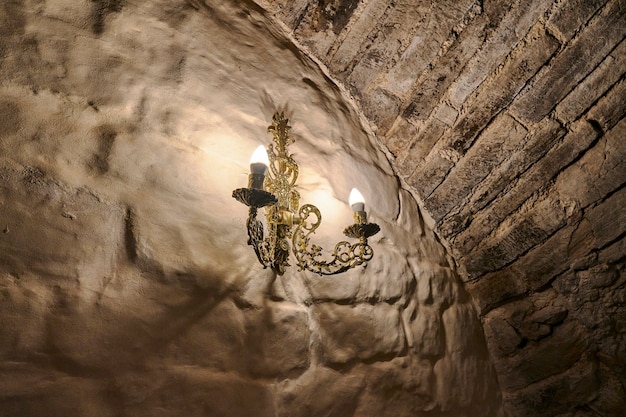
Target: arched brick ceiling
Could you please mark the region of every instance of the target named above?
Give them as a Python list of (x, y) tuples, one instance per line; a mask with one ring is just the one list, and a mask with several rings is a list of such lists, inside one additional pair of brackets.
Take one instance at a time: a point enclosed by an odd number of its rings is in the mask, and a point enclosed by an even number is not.
[(394, 156), (397, 172), (418, 196), (438, 233), (455, 258), (467, 286), (481, 310), (486, 333), (510, 413), (517, 416), (623, 415), (626, 406), (626, 300), (624, 271), (626, 218), (626, 122), (624, 118), (626, 95), (626, 3), (622, 0), (417, 1), (413, 0), (255, 0), (282, 24), (301, 48), (320, 61), (331, 75), (355, 97), (380, 140)]

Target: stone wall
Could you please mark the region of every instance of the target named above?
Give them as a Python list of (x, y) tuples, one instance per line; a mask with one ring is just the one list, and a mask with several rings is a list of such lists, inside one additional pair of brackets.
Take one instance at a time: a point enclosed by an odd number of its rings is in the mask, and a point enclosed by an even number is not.
[(314, 1), (258, 0), (326, 70), (354, 96), (379, 138), (394, 155), (394, 166), (416, 194), (437, 233), (454, 256), (467, 287), (479, 306), (509, 410), (515, 416), (596, 415), (625, 415), (625, 290), (624, 261), (626, 156), (624, 115), (626, 98), (626, 3), (621, 0), (576, 1), (518, 0), (417, 2), (410, 0), (336, 0)]
[[(479, 318), (446, 252), (420, 214), (413, 196), (401, 187), (387, 159), (351, 104), (308, 57), (303, 56), (257, 7), (227, 1), (30, 1), (0, 2), (0, 348), (0, 416), (245, 416), (324, 417), (500, 416), (500, 394)], [(370, 219), (381, 225), (382, 232), (371, 241), (376, 255), (369, 265), (332, 278), (291, 270), (281, 277), (261, 268), (246, 241), (246, 208), (231, 198), (231, 190), (245, 185), (249, 153), (260, 143), (269, 143), (265, 130), (276, 110), (284, 110), (292, 120), (295, 158), (300, 162), (301, 200), (318, 205), (326, 217), (317, 242), (330, 248), (352, 216), (345, 197), (356, 183), (366, 196)]]

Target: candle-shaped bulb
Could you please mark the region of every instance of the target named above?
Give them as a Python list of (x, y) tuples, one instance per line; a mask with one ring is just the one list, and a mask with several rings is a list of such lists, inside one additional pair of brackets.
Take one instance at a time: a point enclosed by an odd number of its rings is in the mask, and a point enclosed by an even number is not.
[(349, 203), (354, 211), (357, 212), (364, 212), (365, 210), (365, 204), (363, 195), (355, 188), (353, 188), (350, 193), (349, 199)]
[(269, 159), (266, 150), (264, 146), (260, 145), (254, 152), (251, 157), (250, 161), (250, 165), (251, 173), (256, 174), (265, 174), (266, 170), (269, 165)]

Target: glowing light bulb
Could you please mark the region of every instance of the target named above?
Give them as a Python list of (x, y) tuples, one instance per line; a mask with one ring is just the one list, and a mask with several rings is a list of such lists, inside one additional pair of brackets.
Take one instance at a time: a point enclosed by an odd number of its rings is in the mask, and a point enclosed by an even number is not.
[(269, 159), (266, 150), (264, 146), (260, 145), (260, 146), (256, 148), (250, 159), (250, 169), (253, 174), (265, 174), (266, 170), (269, 165)]
[(365, 201), (363, 195), (355, 188), (353, 188), (350, 193), (349, 199), (349, 203), (354, 211), (357, 212), (364, 212), (365, 206)]

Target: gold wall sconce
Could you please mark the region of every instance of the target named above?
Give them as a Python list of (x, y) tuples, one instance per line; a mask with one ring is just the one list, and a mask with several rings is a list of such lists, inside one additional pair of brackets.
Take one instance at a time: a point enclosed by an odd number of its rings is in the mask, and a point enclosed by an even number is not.
[[(300, 196), (296, 188), (296, 182), (298, 175), (298, 165), (287, 151), (287, 146), (295, 141), (289, 134), (290, 127), (283, 113), (276, 113), (268, 130), (273, 136), (273, 143), (265, 149), (262, 145), (255, 151), (251, 159), (248, 187), (234, 190), (232, 194), (235, 199), (249, 207), (249, 213), (247, 221), (248, 242), (254, 249), (260, 263), (265, 267), (270, 267), (281, 276), (289, 265), (289, 239), (299, 270), (307, 270), (323, 275), (333, 275), (365, 263), (373, 257), (373, 250), (366, 240), (380, 231), (378, 224), (368, 223), (363, 197), (356, 189), (352, 190), (349, 202), (353, 210), (354, 223), (344, 229), (343, 234), (350, 238), (359, 240), (355, 243), (343, 241), (336, 244), (331, 259), (325, 260), (321, 246), (310, 243), (310, 237), (321, 224), (321, 214), (317, 207), (310, 204), (299, 205)], [(264, 207), (268, 232), (266, 238), (263, 223), (257, 217), (258, 209)]]

